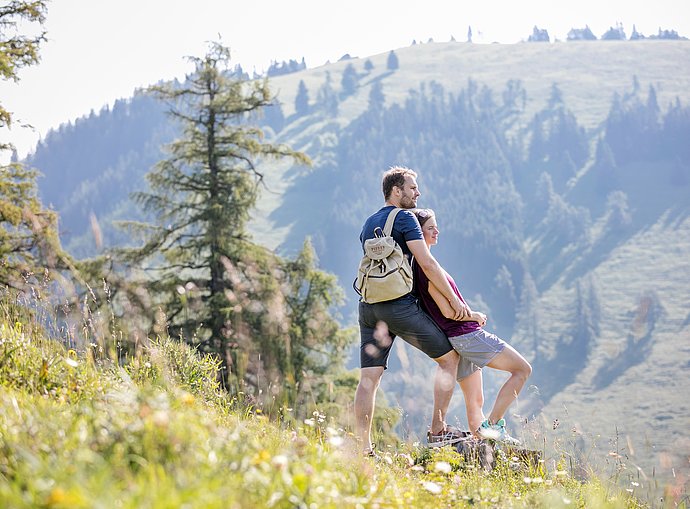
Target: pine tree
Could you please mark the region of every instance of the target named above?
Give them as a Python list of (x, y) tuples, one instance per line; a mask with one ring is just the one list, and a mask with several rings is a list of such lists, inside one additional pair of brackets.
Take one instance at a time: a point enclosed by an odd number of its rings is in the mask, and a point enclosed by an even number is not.
[[(27, 283), (32, 283), (37, 278), (44, 279), (46, 270), (59, 267), (66, 258), (59, 245), (57, 230), (57, 217), (54, 212), (44, 208), (37, 197), (36, 172), (26, 168), (16, 161), (16, 153), (11, 143), (1, 143), (0, 152), (12, 151), (12, 162), (0, 168), (0, 285), (21, 288)], [(45, 1), (12, 1), (0, 7), (0, 79), (19, 81), (18, 70), (39, 63), (39, 45), (46, 40), (42, 28), (47, 7)], [(0, 128), (10, 127), (12, 121), (12, 114), (0, 103)], [(31, 37), (18, 32), (19, 27), (25, 28), (26, 24), (39, 26), (39, 33)]]
[[(271, 97), (267, 81), (248, 83), (234, 79), (227, 74), (230, 58), (229, 50), (219, 43), (211, 43), (205, 56), (190, 58), (196, 69), (184, 84), (152, 86), (150, 92), (170, 104), (170, 116), (183, 125), (183, 136), (169, 146), (170, 157), (160, 162), (147, 176), (150, 191), (135, 193), (134, 198), (156, 219), (154, 224), (129, 224), (134, 231), (145, 234), (144, 246), (120, 251), (123, 260), (131, 266), (142, 266), (151, 277), (148, 286), (165, 314), (172, 334), (199, 341), (207, 351), (217, 354), (235, 378), (239, 375), (236, 333), (242, 321), (250, 328), (259, 322), (258, 315), (248, 310), (250, 317), (243, 321), (236, 316), (252, 306), (250, 296), (265, 300), (278, 286), (270, 276), (271, 257), (249, 242), (246, 226), (251, 208), (255, 205), (262, 176), (255, 161), (260, 159), (289, 157), (301, 163), (308, 162), (306, 156), (287, 147), (263, 143), (261, 130), (244, 123), (248, 115), (271, 103)], [(198, 308), (192, 309), (186, 304), (191, 296), (197, 297)], [(240, 290), (245, 282), (249, 290)]]
[(398, 58), (394, 51), (392, 50), (391, 50), (388, 56), (387, 61), (387, 69), (391, 71), (397, 70), (399, 67), (399, 63)]
[(368, 109), (377, 111), (382, 109), (385, 103), (385, 96), (383, 92), (383, 87), (380, 81), (376, 81), (371, 87), (368, 99)]
[(32, 283), (43, 278), (46, 270), (59, 267), (63, 254), (60, 248), (57, 232), (57, 216), (53, 211), (43, 208), (38, 198), (35, 181), (36, 173), (16, 163), (0, 167), (0, 285), (20, 289), (27, 283)]
[(346, 97), (354, 94), (357, 88), (358, 82), (358, 76), (353, 64), (349, 64), (345, 68), (341, 80), (342, 95)]
[(297, 93), (295, 99), (295, 111), (298, 116), (301, 116), (307, 114), (309, 110), (309, 97), (308, 90), (303, 80), (299, 81)]
[(329, 116), (336, 116), (339, 108), (338, 97), (332, 85), (332, 78), (330, 72), (327, 70), (325, 82), (320, 87), (317, 94), (317, 102), (321, 109), (323, 109)]
[[(0, 6), (0, 79), (18, 81), (18, 71), (25, 67), (34, 65), (39, 62), (39, 45), (46, 40), (45, 33), (42, 29), (47, 9), (47, 1), (43, 0), (29, 1), (16, 0)], [(12, 115), (0, 102), (0, 129), (10, 125), (12, 121)], [(25, 24), (34, 26), (38, 24), (40, 32), (36, 35), (28, 36), (23, 34), (18, 31), (19, 26), (23, 28)], [(11, 145), (6, 143), (0, 144), (0, 150), (12, 150)]]

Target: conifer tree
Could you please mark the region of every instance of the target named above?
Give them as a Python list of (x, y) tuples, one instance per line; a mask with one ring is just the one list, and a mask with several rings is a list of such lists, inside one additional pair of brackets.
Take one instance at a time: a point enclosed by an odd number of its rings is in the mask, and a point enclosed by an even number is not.
[[(16, 153), (11, 163), (0, 167), (0, 285), (19, 288), (36, 277), (43, 278), (45, 269), (56, 267), (62, 254), (59, 245), (57, 233), (57, 217), (54, 212), (43, 208), (37, 196), (35, 171), (28, 169), (16, 161)], [(17, 30), (25, 24), (43, 26), (47, 9), (45, 1), (12, 1), (0, 7), (0, 79), (19, 81), (18, 70), (39, 63), (39, 45), (45, 41), (45, 33), (41, 30), (37, 35), (27, 36)], [(0, 103), (0, 130), (11, 126), (13, 114)], [(14, 151), (13, 144), (2, 142), (0, 146), (0, 152)]]
[(395, 70), (399, 68), (399, 61), (397, 56), (393, 50), (391, 50), (388, 56), (387, 61), (387, 69), (391, 71)]
[[(28, 36), (19, 32), (18, 28), (24, 24), (33, 25), (38, 24), (41, 28), (45, 20), (47, 8), (45, 0), (27, 1), (15, 0), (0, 6), (0, 79), (18, 81), (18, 71), (25, 67), (34, 65), (39, 62), (39, 45), (46, 40), (44, 30), (33, 36)], [(0, 102), (0, 129), (11, 125), (12, 115)], [(12, 148), (8, 143), (0, 143), (0, 150), (6, 150)]]
[(295, 109), (296, 113), (300, 116), (304, 115), (308, 113), (309, 107), (309, 97), (308, 90), (303, 80), (299, 80), (298, 89), (295, 100)]
[(353, 94), (356, 90), (358, 82), (358, 76), (356, 70), (352, 64), (348, 64), (344, 70), (341, 80), (341, 87), (343, 96), (347, 97)]
[(374, 110), (379, 111), (384, 107), (385, 101), (385, 96), (383, 92), (383, 87), (380, 81), (376, 81), (372, 86), (369, 93), (368, 102), (368, 110)]
[[(126, 263), (143, 268), (150, 276), (148, 286), (167, 319), (170, 332), (198, 342), (208, 351), (218, 355), (230, 374), (239, 377), (237, 332), (240, 327), (237, 315), (259, 304), (260, 299), (268, 299), (277, 286), (270, 274), (270, 257), (250, 242), (246, 226), (251, 208), (255, 205), (263, 176), (257, 168), (257, 159), (289, 157), (300, 163), (308, 163), (307, 157), (285, 146), (263, 143), (261, 130), (245, 123), (247, 116), (272, 102), (267, 81), (245, 82), (237, 80), (227, 74), (230, 58), (229, 49), (218, 43), (211, 43), (205, 57), (189, 57), (196, 70), (184, 83), (153, 86), (150, 92), (169, 103), (171, 117), (183, 125), (183, 136), (168, 147), (170, 156), (159, 163), (146, 177), (151, 189), (134, 194), (134, 198), (155, 218), (152, 224), (128, 223), (134, 231), (144, 234), (146, 241), (141, 247), (119, 251)], [(187, 304), (193, 296), (200, 305), (192, 310)], [(257, 313), (252, 313), (253, 324), (258, 323)]]
[(317, 102), (320, 108), (326, 112), (330, 116), (335, 117), (338, 113), (339, 108), (338, 97), (333, 87), (331, 74), (328, 70), (326, 73), (326, 78), (324, 82), (320, 87), (317, 94)]
[(57, 217), (54, 212), (44, 208), (38, 199), (35, 181), (36, 173), (16, 163), (0, 167), (0, 285), (21, 289), (25, 284), (44, 277), (44, 271), (58, 266), (61, 253), (57, 232)]

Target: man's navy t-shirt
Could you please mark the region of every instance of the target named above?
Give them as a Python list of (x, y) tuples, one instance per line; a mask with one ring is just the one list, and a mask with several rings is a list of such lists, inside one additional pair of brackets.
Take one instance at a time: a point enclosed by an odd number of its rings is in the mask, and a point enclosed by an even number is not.
[[(407, 245), (407, 241), (416, 240), (423, 240), (423, 235), (419, 224), (415, 216), (410, 210), (402, 209), (397, 213), (392, 230), (392, 236), (409, 260), (411, 253)], [(396, 207), (393, 206), (385, 206), (367, 219), (361, 231), (360, 238), (363, 247), (365, 240), (375, 237), (374, 232), (375, 227), (379, 227), (383, 230), (389, 213)]]

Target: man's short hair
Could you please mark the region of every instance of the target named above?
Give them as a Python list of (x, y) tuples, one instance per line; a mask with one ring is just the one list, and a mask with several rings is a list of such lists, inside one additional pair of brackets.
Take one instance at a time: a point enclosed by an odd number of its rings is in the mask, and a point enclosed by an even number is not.
[(417, 178), (417, 173), (407, 167), (397, 166), (393, 166), (383, 174), (382, 183), (382, 189), (385, 200), (388, 200), (392, 192), (394, 185), (402, 189), (403, 188), (406, 176)]

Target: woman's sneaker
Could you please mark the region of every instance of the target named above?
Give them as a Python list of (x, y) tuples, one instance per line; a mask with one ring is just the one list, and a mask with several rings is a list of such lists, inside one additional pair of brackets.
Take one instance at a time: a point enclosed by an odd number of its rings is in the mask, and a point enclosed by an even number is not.
[(478, 435), (485, 439), (492, 440), (512, 446), (519, 446), (521, 441), (509, 435), (505, 426), (505, 419), (501, 418), (495, 424), (491, 424), (487, 418), (480, 426), (477, 431)]
[(460, 430), (451, 426), (447, 426), (443, 431), (434, 434), (429, 430), (427, 434), (427, 442), (430, 447), (440, 447), (454, 444), (466, 438), (466, 432)]

